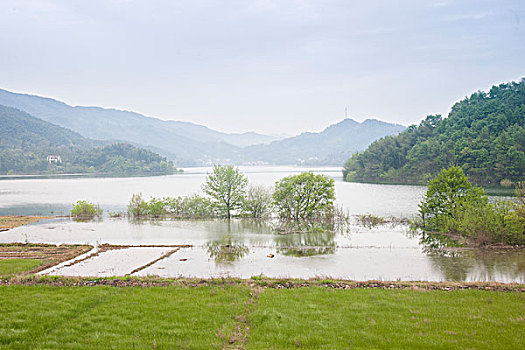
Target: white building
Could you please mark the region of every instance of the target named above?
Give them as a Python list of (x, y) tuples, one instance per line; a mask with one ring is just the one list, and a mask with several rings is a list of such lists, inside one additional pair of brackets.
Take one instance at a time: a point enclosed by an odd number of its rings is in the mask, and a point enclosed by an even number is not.
[(48, 155), (47, 158), (47, 160), (49, 164), (53, 163), (57, 164), (62, 163), (61, 157), (56, 155)]

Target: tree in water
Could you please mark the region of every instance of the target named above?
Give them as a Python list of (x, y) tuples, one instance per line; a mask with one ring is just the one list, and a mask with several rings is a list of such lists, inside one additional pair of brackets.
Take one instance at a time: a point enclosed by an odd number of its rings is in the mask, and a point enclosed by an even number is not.
[(312, 219), (317, 219), (324, 218), (334, 213), (334, 203), (335, 197), (334, 180), (324, 175), (315, 175), (311, 172), (305, 172), (298, 175), (289, 176), (282, 179), (276, 183), (273, 195), (275, 205), (277, 209), (280, 218), (289, 220)]
[(212, 198), (214, 204), (222, 215), (230, 220), (232, 212), (241, 208), (243, 204), (247, 185), (248, 182), (245, 176), (240, 173), (238, 168), (234, 168), (233, 166), (227, 166), (215, 165), (212, 172), (208, 174), (205, 182), (203, 185), (203, 191)]
[(483, 189), (471, 184), (461, 168), (456, 165), (447, 169), (443, 169), (439, 174), (429, 181), (427, 191), (423, 201), (419, 206), (419, 212), (423, 222), (424, 228), (431, 231), (446, 232), (457, 232), (459, 224), (465, 210), (473, 206), (484, 208), (488, 204), (488, 199), (484, 194)]

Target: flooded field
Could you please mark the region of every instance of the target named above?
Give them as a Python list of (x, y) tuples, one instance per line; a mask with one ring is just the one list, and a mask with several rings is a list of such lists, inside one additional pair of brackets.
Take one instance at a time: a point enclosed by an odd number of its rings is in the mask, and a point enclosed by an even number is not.
[(437, 243), (410, 232), (406, 225), (391, 226), (383, 225), (368, 229), (355, 222), (344, 232), (277, 234), (271, 226), (246, 220), (184, 221), (173, 220), (132, 222), (125, 219), (106, 219), (102, 221), (80, 223), (65, 218), (49, 220), (11, 230), (0, 235), (0, 242), (33, 242), (57, 244), (89, 244), (97, 247), (107, 244), (117, 247), (98, 253), (94, 250), (85, 260), (45, 271), (46, 274), (72, 276), (141, 276), (154, 275), (166, 277), (236, 277), (247, 278), (260, 275), (269, 277), (298, 278), (320, 277), (359, 280), (379, 280), (474, 281), (525, 282), (525, 255), (523, 251), (485, 251), (474, 249), (436, 247)]
[[(227, 276), (247, 278), (260, 275), (271, 277), (300, 278), (321, 277), (360, 280), (492, 281), (525, 283), (525, 255), (522, 250), (498, 251), (443, 247), (442, 242), (410, 232), (406, 225), (383, 225), (368, 229), (359, 224), (355, 214), (372, 214), (380, 216), (413, 217), (417, 212), (417, 206), (426, 188), (415, 186), (393, 186), (345, 183), (337, 180), (340, 175), (339, 168), (315, 169), (336, 178), (337, 203), (352, 215), (352, 222), (343, 232), (280, 234), (269, 224), (246, 220), (214, 220), (200, 221), (190, 220), (134, 221), (104, 217), (101, 221), (75, 222), (68, 218), (54, 218), (0, 233), (0, 243), (21, 242), (60, 244), (88, 244), (97, 248), (80, 259), (59, 265), (42, 272), (53, 275), (80, 276), (141, 276), (154, 275), (166, 277), (222, 277)], [(141, 192), (146, 196), (177, 196), (198, 192), (207, 169), (193, 169), (184, 174), (151, 178), (85, 178), (0, 180), (0, 213), (9, 215), (24, 214), (67, 214), (73, 202), (79, 199), (86, 199), (100, 204), (103, 209), (115, 211), (124, 210), (132, 193)], [(284, 176), (304, 170), (300, 168), (252, 168), (243, 169), (252, 183), (270, 185)], [(97, 250), (105, 244), (109, 244), (114, 248)]]

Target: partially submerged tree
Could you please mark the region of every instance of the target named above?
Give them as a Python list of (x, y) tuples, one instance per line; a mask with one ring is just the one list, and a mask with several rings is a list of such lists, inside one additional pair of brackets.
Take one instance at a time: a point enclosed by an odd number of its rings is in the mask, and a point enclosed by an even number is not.
[(488, 200), (484, 193), (483, 189), (472, 185), (460, 167), (455, 166), (447, 169), (443, 169), (439, 174), (429, 181), (427, 191), (423, 201), (419, 206), (419, 212), (426, 230), (445, 232), (453, 232), (457, 231), (461, 215), (467, 207), (476, 206), (482, 207), (486, 206)]
[(243, 214), (248, 217), (253, 218), (263, 218), (267, 217), (271, 215), (272, 207), (272, 193), (271, 189), (261, 185), (250, 185), (248, 188), (243, 206)]
[(245, 176), (240, 173), (238, 168), (234, 168), (233, 166), (227, 166), (215, 165), (211, 174), (209, 173), (203, 186), (204, 192), (211, 197), (219, 212), (225, 217), (230, 219), (232, 212), (241, 208), (243, 204), (247, 185), (248, 182)]
[(148, 214), (148, 205), (147, 201), (143, 200), (142, 193), (134, 193), (128, 204), (128, 215), (133, 218), (137, 218), (142, 217)]
[(460, 167), (452, 167), (448, 169), (443, 169), (436, 177), (429, 181), (426, 195), (423, 201), (419, 206), (419, 211), (422, 221), (423, 229), (430, 232), (449, 233), (467, 238), (469, 242), (481, 245), (496, 243), (501, 243), (513, 245), (525, 245), (525, 201), (523, 197), (523, 185), (519, 182), (516, 189), (517, 201), (497, 201), (489, 204), (488, 198), (484, 193), (483, 189), (473, 186)]
[(334, 180), (324, 175), (315, 175), (311, 172), (305, 172), (298, 175), (287, 176), (276, 183), (273, 195), (274, 203), (277, 209), (279, 217), (283, 219), (292, 220), (322, 218), (334, 213), (334, 207), (335, 194), (334, 185)]

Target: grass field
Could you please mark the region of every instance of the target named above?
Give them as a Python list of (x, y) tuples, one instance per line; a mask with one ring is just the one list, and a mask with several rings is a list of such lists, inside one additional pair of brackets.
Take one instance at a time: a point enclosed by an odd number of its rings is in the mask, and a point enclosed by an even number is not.
[(481, 291), (477, 290), (443, 291), (388, 290), (376, 289), (334, 290), (316, 287), (299, 289), (267, 289), (260, 297), (257, 310), (251, 317), (254, 326), (250, 335), (250, 344), (253, 349), (272, 348), (276, 349), (293, 348), (327, 349), (362, 348), (404, 349), (409, 348), (439, 348), (514, 349), (525, 348), (525, 300), (522, 294)]
[(171, 349), (175, 348), (204, 349), (216, 348), (283, 349), (307, 348), (313, 349), (380, 348), (439, 348), (516, 349), (525, 348), (525, 300), (522, 292), (498, 292), (474, 290), (438, 291), (367, 289), (335, 290), (322, 287), (267, 289), (232, 284), (224, 285), (149, 287), (61, 287), (45, 285), (20, 285), (0, 286), (0, 347), (10, 349), (32, 348), (43, 349), (66, 348), (113, 348), (117, 349), (146, 348)]
[(17, 349), (26, 348), (39, 349), (116, 348), (120, 349), (143, 348), (190, 348), (205, 349), (222, 347), (223, 338), (228, 339), (234, 328), (235, 316), (242, 313), (245, 303), (249, 298), (249, 290), (244, 287), (213, 287), (189, 288), (157, 287), (153, 288), (71, 287), (27, 286), (0, 286), (0, 347)]
[(29, 271), (37, 267), (44, 265), (48, 261), (41, 259), (0, 259), (0, 277), (9, 277), (20, 273)]

